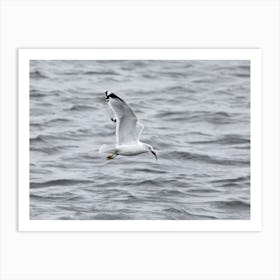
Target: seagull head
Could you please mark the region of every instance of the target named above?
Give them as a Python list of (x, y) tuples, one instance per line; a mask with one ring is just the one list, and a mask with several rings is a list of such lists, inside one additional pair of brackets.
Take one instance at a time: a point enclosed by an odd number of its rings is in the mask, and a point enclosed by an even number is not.
[(154, 156), (156, 159), (157, 162), (157, 155), (152, 146), (148, 144), (146, 144), (144, 145), (147, 152), (151, 152)]

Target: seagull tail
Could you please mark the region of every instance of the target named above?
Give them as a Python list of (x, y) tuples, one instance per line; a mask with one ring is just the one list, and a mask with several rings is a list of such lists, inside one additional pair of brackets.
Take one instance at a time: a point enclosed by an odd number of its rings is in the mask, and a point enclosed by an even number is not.
[(116, 152), (116, 147), (114, 145), (110, 145), (104, 144), (100, 147), (98, 152), (101, 153), (112, 153)]

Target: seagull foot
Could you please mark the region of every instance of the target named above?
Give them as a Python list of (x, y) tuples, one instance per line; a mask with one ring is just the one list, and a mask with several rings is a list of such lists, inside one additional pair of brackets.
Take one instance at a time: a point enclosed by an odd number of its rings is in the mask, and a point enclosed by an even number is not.
[(117, 155), (118, 154), (113, 153), (115, 154), (113, 154), (109, 156), (107, 156), (107, 160), (111, 160), (115, 158)]

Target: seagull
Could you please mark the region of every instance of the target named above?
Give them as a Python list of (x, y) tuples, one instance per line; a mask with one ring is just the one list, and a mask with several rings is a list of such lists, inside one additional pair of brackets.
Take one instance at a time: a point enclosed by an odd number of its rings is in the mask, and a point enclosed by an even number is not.
[(113, 112), (116, 118), (111, 118), (112, 122), (116, 122), (116, 144), (112, 146), (104, 144), (99, 148), (99, 153), (111, 153), (111, 155), (107, 156), (107, 159), (110, 160), (114, 159), (117, 155), (130, 156), (137, 155), (143, 153), (151, 152), (157, 160), (157, 155), (152, 146), (148, 144), (141, 142), (139, 139), (144, 127), (144, 125), (138, 121), (136, 115), (128, 105), (119, 97), (113, 93), (106, 91), (105, 94), (106, 98), (105, 99), (107, 103)]

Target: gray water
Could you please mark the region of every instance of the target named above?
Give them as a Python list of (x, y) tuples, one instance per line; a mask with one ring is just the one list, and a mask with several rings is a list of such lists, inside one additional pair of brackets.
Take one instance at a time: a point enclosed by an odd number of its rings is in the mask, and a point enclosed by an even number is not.
[[(30, 219), (71, 219), (75, 220), (116, 219), (178, 219), (182, 220), (213, 219), (250, 219), (250, 61), (85, 61), (33, 60), (30, 64)], [(106, 155), (96, 152), (102, 144), (113, 144), (115, 140), (115, 124), (110, 119), (113, 115), (105, 101), (105, 90), (114, 92), (129, 104), (145, 127), (140, 141), (151, 144), (158, 153), (158, 164), (151, 153), (128, 157), (119, 156), (112, 160), (106, 160)]]

